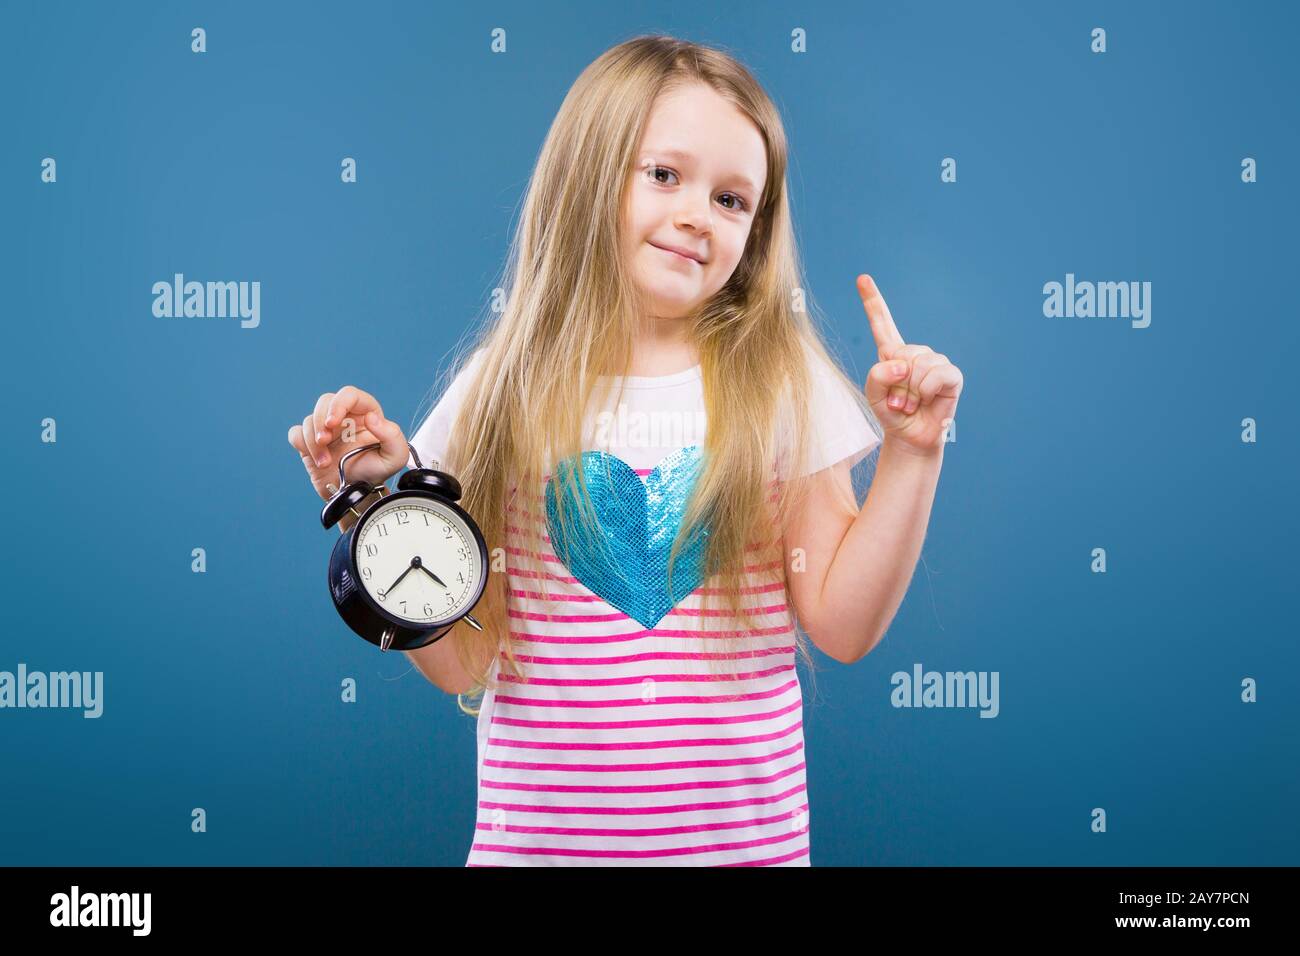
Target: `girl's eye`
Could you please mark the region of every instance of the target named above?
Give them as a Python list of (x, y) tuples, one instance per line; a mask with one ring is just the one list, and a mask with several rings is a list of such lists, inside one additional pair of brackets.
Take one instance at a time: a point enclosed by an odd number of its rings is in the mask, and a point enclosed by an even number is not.
[[(677, 174), (670, 169), (660, 166), (648, 166), (647, 171), (656, 183), (664, 184), (658, 177), (658, 173), (662, 172), (675, 177)], [(737, 211), (747, 209), (748, 205), (744, 199), (737, 195), (732, 193), (724, 193), (723, 196), (727, 196), (734, 200), (737, 205), (727, 206), (723, 206), (730, 211)]]
[(663, 182), (656, 177), (659, 172), (663, 172), (673, 176), (677, 176), (673, 171), (661, 166), (650, 166), (649, 171), (650, 175), (655, 178), (655, 182)]

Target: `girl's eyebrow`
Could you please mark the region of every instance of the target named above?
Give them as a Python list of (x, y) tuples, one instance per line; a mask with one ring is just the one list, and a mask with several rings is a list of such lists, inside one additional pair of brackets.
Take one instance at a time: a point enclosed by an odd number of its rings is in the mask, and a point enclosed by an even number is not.
[[(653, 157), (662, 156), (682, 160), (694, 160), (694, 156), (689, 152), (673, 148), (667, 149), (651, 149), (641, 151)], [(746, 176), (740, 173), (733, 172), (731, 176), (734, 180), (746, 186), (752, 191), (757, 192), (757, 186)]]

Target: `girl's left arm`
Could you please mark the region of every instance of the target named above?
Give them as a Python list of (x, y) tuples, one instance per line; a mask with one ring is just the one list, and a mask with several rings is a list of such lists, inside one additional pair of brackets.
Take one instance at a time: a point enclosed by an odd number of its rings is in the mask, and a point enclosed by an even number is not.
[[(866, 397), (885, 431), (873, 483), (861, 511), (846, 511), (841, 501), (854, 499), (846, 462), (820, 473), (786, 543), (787, 579), (797, 614), (816, 645), (835, 660), (852, 664), (872, 650), (884, 635), (905, 594), (921, 550), (942, 465), (944, 438), (963, 386), (962, 373), (947, 358), (926, 346), (905, 344), (871, 276), (858, 277), (858, 287), (881, 359), (868, 373)], [(794, 547), (802, 550), (803, 560), (797, 568), (791, 558)]]

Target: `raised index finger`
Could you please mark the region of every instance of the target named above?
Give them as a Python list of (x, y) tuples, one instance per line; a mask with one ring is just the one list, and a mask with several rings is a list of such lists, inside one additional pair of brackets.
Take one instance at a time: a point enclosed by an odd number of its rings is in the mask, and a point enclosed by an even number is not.
[(871, 275), (862, 274), (857, 278), (857, 287), (870, 323), (881, 361), (887, 360), (897, 348), (905, 343), (895, 324), (885, 301)]

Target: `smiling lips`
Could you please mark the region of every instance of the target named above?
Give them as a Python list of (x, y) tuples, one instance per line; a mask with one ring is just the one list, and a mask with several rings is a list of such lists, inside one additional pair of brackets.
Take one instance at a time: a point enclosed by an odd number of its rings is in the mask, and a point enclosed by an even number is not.
[(703, 264), (703, 260), (695, 253), (682, 247), (661, 245), (651, 242), (652, 246), (673, 255), (678, 258), (697, 263), (698, 264)]

